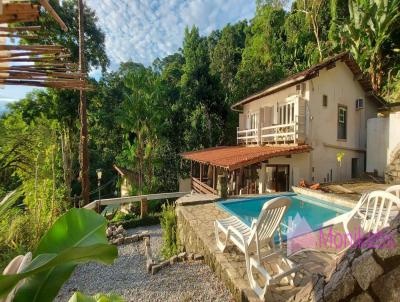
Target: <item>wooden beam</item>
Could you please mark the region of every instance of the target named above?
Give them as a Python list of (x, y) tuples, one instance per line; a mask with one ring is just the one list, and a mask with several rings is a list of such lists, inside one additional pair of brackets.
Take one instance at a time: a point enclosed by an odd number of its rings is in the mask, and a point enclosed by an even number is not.
[(44, 81), (40, 82), (39, 81), (17, 80), (6, 80), (0, 79), (0, 83), (4, 85), (9, 85), (26, 86), (54, 88), (72, 89), (75, 90), (92, 90), (91, 86), (86, 86), (76, 85), (76, 83), (70, 83), (66, 82), (62, 83), (56, 83), (48, 81)]
[(65, 52), (66, 50), (63, 46), (55, 45), (0, 45), (0, 50), (24, 50), (43, 51), (61, 51)]
[(38, 78), (49, 79), (57, 79), (57, 78), (66, 80), (69, 79), (74, 80), (78, 80), (80, 79), (80, 75), (70, 74), (54, 73), (36, 72), (25, 72), (5, 71), (0, 71), (0, 73), (5, 73), (9, 74), (8, 78), (11, 79), (34, 79)]
[(63, 31), (67, 32), (68, 30), (68, 28), (67, 27), (63, 21), (47, 0), (40, 0), (40, 3), (49, 13), (56, 21), (59, 24)]
[(74, 79), (79, 79), (81, 78), (81, 74), (77, 73), (64, 73), (58, 72), (46, 71), (31, 69), (26, 69), (14, 68), (12, 67), (8, 69), (0, 69), (0, 73), (26, 74), (39, 75), (45, 75), (51, 77), (69, 78)]
[(28, 13), (32, 13), (36, 12), (39, 13), (39, 6), (31, 3), (30, 2), (27, 2), (23, 3), (7, 3), (3, 4), (3, 15), (12, 14)]
[(28, 26), (10, 27), (1, 27), (0, 25), (0, 32), (10, 32), (33, 31), (37, 31), (41, 29), (41, 26)]
[(40, 38), (36, 35), (37, 36), (30, 35), (26, 35), (10, 34), (0, 34), (0, 37), (12, 38), (27, 39), (37, 39)]
[(8, 58), (21, 57), (25, 57), (36, 56), (36, 57), (40, 56), (44, 58), (67, 58), (71, 56), (70, 54), (56, 53), (53, 52), (49, 53), (43, 53), (39, 51), (23, 51), (21, 52), (7, 52), (0, 54), (0, 58)]
[(16, 15), (1, 15), (0, 18), (0, 23), (7, 23), (26, 22), (33, 22), (38, 20), (39, 16), (39, 14), (20, 14)]

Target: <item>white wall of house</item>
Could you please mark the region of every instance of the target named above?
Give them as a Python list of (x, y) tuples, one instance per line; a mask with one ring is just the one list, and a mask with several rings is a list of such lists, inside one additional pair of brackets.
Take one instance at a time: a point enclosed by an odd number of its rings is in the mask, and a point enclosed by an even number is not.
[(311, 178), (311, 169), (310, 171), (311, 164), (310, 162), (311, 158), (310, 153), (302, 153), (300, 154), (293, 154), (290, 158), (286, 157), (280, 157), (272, 158), (268, 160), (268, 164), (274, 164), (290, 165), (289, 180), (289, 186), (298, 185), (300, 180), (304, 179), (307, 180)]
[[(296, 86), (292, 86), (285, 89), (272, 94), (253, 101), (244, 105), (243, 108), (243, 113), (240, 113), (239, 118), (239, 129), (248, 129), (249, 124), (248, 119), (249, 116), (254, 113), (259, 114), (261, 108), (267, 107), (271, 107), (271, 123), (274, 124), (278, 123), (278, 103), (285, 103), (287, 98), (298, 94), (296, 90)], [(301, 96), (307, 101), (309, 97), (309, 92), (307, 88), (307, 83), (304, 83), (303, 86), (304, 90), (304, 94)]]
[(383, 177), (385, 172), (396, 154), (395, 153), (400, 151), (400, 112), (393, 112), (387, 117), (379, 117), (368, 120), (367, 145), (367, 172), (377, 172), (379, 176)]
[[(317, 182), (332, 181), (341, 181), (350, 179), (352, 176), (352, 160), (357, 161), (358, 173), (364, 172), (364, 167), (367, 137), (367, 120), (376, 116), (377, 112), (377, 106), (371, 101), (366, 98), (364, 91), (348, 67), (342, 62), (337, 62), (335, 67), (328, 70), (324, 69), (320, 71), (319, 76), (309, 81), (310, 83), (309, 121), (310, 125), (307, 137), (307, 142), (313, 147), (311, 163), (314, 171), (312, 175), (313, 181)], [(338, 111), (339, 106), (345, 106), (347, 109), (347, 135), (346, 139), (338, 139)], [(356, 109), (356, 99), (364, 99), (364, 109)], [(343, 152), (345, 153), (341, 167), (337, 161), (337, 153)], [(323, 95), (327, 95), (328, 103), (326, 107), (323, 106)]]
[[(309, 181), (318, 182), (325, 182), (349, 180), (352, 176), (352, 164), (356, 167), (357, 175), (365, 170), (365, 155), (367, 147), (367, 120), (377, 116), (377, 104), (366, 98), (364, 90), (344, 62), (337, 61), (334, 68), (320, 70), (318, 76), (305, 82), (303, 86), (302, 100), (304, 100), (305, 118), (305, 143), (311, 145), (313, 149), (308, 160), (297, 163), (296, 156), (291, 159), (294, 168), (296, 164), (302, 172), (302, 177)], [(246, 129), (246, 119), (249, 114), (259, 112), (261, 107), (271, 106), (274, 113), (274, 122), (277, 123), (277, 103), (284, 102), (288, 97), (298, 94), (295, 86), (293, 86), (243, 105), (243, 112), (240, 118), (240, 129)], [(347, 109), (347, 134), (345, 139), (338, 139), (338, 116), (339, 104)], [(364, 109), (356, 109), (356, 99), (364, 99)], [(337, 161), (337, 155), (340, 151), (345, 153), (341, 167)], [(286, 159), (278, 158), (273, 160), (274, 163), (285, 163)], [(327, 106), (323, 106), (323, 96), (327, 95)], [(308, 163), (308, 167), (304, 166)]]

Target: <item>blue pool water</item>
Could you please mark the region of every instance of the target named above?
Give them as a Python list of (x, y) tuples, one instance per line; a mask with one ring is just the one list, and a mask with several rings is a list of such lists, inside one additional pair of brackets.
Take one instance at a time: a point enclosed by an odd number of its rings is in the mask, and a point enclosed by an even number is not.
[[(293, 193), (283, 193), (285, 194), (267, 195), (240, 199), (220, 201), (217, 205), (232, 215), (236, 216), (249, 226), (251, 226), (252, 220), (257, 218), (265, 202), (279, 196), (286, 196), (291, 199), (291, 204), (284, 217), (282, 223), (287, 226), (298, 226), (302, 223), (302, 228), (298, 228), (293, 232), (297, 235), (300, 235), (310, 231), (318, 230), (322, 226), (323, 222), (342, 214), (350, 210), (349, 208), (332, 204), (328, 202), (307, 196)], [(286, 238), (285, 232), (282, 227), (284, 241)], [(306, 226), (304, 226), (304, 222), (306, 222)]]

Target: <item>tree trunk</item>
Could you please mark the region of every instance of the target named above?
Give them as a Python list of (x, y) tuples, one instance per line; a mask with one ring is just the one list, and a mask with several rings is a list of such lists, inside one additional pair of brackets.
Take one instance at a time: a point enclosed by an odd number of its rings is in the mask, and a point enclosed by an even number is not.
[[(81, 127), (80, 132), (80, 148), (79, 152), (80, 166), (80, 177), (82, 189), (82, 198), (85, 205), (89, 203), (90, 192), (89, 173), (88, 175), (89, 166), (88, 143), (87, 113), (86, 96), (84, 90), (80, 90), (80, 105), (79, 107)], [(84, 11), (83, 0), (78, 0), (79, 22), (79, 68), (81, 75), (86, 73), (85, 63), (84, 48)], [(85, 78), (81, 79), (85, 81)]]
[(71, 143), (70, 138), (69, 131), (70, 130), (66, 129), (61, 131), (61, 148), (62, 154), (64, 181), (66, 187), (67, 193), (66, 193), (68, 201), (71, 203), (72, 202), (71, 198), (71, 194), (72, 188), (71, 189), (72, 179), (72, 158)]

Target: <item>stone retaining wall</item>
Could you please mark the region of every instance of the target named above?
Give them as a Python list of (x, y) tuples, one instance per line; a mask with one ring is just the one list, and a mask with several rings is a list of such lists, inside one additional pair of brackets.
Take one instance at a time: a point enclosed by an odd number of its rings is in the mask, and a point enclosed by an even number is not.
[[(238, 276), (238, 267), (240, 264), (240, 271), (245, 272), (245, 268), (244, 255), (237, 259), (231, 259), (229, 253), (223, 253), (216, 251), (214, 235), (212, 224), (215, 219), (226, 218), (227, 214), (217, 209), (212, 203), (208, 205), (186, 206), (177, 206), (176, 210), (177, 218), (177, 228), (179, 248), (189, 253), (195, 253), (203, 255), (205, 263), (211, 268), (219, 279), (222, 280), (227, 288), (231, 293), (235, 301), (242, 302), (248, 301), (253, 302), (259, 302), (254, 293), (250, 288), (246, 276)], [(204, 215), (200, 214), (202, 208), (204, 208)], [(196, 211), (196, 216), (192, 215), (192, 211)], [(219, 217), (215, 213), (223, 216)]]
[(399, 301), (400, 297), (400, 215), (392, 222), (390, 227), (385, 229), (379, 234), (367, 236), (356, 242), (357, 249), (350, 249), (336, 261), (328, 275), (314, 275), (308, 285), (289, 301), (295, 302), (300, 301), (322, 301), (327, 302), (344, 301), (359, 302), (364, 301), (368, 302), (379, 301), (384, 302)]
[(393, 153), (390, 160), (390, 164), (388, 165), (387, 170), (385, 173), (385, 182), (389, 183), (390, 184), (399, 184), (400, 182), (400, 145)]

